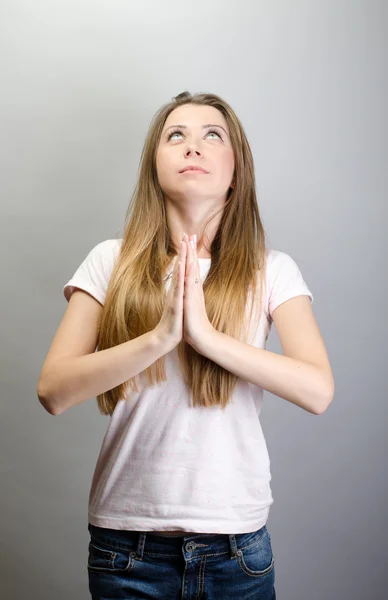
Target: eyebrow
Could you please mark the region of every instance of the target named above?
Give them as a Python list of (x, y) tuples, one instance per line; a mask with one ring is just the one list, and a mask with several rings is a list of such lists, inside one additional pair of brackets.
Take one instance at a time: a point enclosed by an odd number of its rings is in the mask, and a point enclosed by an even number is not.
[[(206, 124), (202, 126), (202, 128), (215, 127), (217, 127), (223, 129), (224, 132), (228, 135), (227, 131), (221, 125), (213, 124)], [(176, 125), (172, 125), (168, 127), (165, 131), (166, 132), (170, 129), (174, 127), (178, 127), (183, 129), (187, 129), (187, 126), (182, 124), (178, 124)]]

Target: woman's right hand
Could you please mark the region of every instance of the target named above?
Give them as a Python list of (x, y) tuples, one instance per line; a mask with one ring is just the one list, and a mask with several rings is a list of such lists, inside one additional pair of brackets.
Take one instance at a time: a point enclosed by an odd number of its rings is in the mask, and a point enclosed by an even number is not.
[(160, 321), (154, 331), (168, 346), (170, 351), (176, 347), (182, 339), (183, 333), (183, 301), (185, 277), (185, 271), (187, 247), (186, 242), (182, 241), (179, 253), (176, 255), (175, 262), (169, 287), (163, 312)]

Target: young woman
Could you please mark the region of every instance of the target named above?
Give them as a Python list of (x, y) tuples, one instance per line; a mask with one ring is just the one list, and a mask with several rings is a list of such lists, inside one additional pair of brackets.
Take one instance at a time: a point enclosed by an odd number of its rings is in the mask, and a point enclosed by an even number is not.
[[(47, 411), (56, 415), (96, 395), (100, 413), (110, 417), (90, 488), (88, 519), (90, 537), (88, 562), (89, 588), (92, 598), (215, 600), (242, 599), (275, 600), (274, 556), (266, 523), (273, 500), (270, 487), (270, 462), (259, 418), (265, 389), (317, 416), (328, 408), (334, 393), (334, 383), (325, 346), (311, 308), (313, 297), (295, 261), (287, 253), (267, 247), (257, 204), (252, 154), (243, 127), (231, 107), (217, 95), (182, 93), (156, 113), (145, 141), (137, 186), (132, 199), (123, 238), (105, 240), (94, 246), (63, 289), (69, 304), (43, 365), (37, 396)], [(264, 350), (272, 321), (276, 328), (285, 355)]]

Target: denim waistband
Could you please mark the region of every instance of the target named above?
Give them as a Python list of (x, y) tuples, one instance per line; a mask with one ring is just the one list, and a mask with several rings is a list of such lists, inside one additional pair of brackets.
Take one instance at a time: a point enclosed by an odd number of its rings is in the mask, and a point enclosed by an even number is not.
[(141, 560), (144, 554), (154, 554), (174, 556), (181, 556), (182, 552), (189, 555), (198, 554), (202, 555), (211, 554), (228, 554), (233, 559), (238, 551), (257, 543), (266, 532), (266, 525), (254, 532), (237, 534), (209, 534), (199, 533), (178, 537), (157, 535), (150, 532), (120, 530), (98, 527), (88, 523), (88, 529), (94, 541), (119, 550), (129, 550)]

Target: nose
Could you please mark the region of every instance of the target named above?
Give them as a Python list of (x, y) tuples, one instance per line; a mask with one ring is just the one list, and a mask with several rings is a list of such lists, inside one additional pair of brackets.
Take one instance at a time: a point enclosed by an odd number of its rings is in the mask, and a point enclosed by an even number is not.
[(195, 155), (200, 156), (201, 154), (201, 152), (192, 144), (190, 144), (188, 148), (185, 151), (185, 156)]

